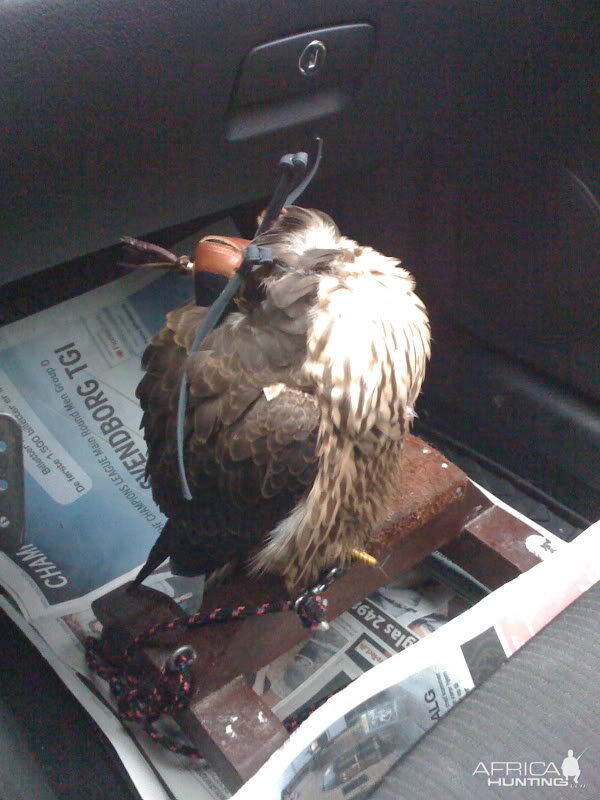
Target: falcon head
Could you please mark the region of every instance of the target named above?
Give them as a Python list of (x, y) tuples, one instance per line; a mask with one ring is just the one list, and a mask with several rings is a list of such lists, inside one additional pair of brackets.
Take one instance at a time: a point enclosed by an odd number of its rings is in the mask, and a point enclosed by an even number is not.
[(273, 254), (273, 264), (257, 266), (245, 280), (239, 295), (240, 305), (247, 311), (263, 302), (274, 285), (286, 277), (275, 293), (284, 292), (283, 286), (307, 286), (307, 278), (317, 290), (320, 279), (328, 276), (349, 277), (393, 270), (394, 277), (404, 279), (412, 291), (415, 282), (408, 272), (400, 267), (400, 262), (396, 259), (386, 257), (369, 247), (363, 247), (343, 236), (330, 216), (323, 212), (296, 206), (291, 206), (283, 210), (279, 218), (270, 229), (255, 240), (256, 245), (271, 247)]

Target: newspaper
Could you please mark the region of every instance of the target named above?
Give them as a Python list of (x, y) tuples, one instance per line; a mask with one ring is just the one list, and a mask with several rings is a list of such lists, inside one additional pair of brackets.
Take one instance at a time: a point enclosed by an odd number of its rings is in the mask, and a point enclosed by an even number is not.
[[(0, 410), (12, 414), (22, 426), (25, 471), (26, 535), (24, 544), (14, 555), (0, 554), (0, 583), (12, 601), (0, 595), (0, 605), (31, 639), (110, 739), (144, 800), (166, 797), (208, 799), (229, 797), (229, 793), (211, 768), (164, 751), (135, 729), (121, 724), (105, 683), (92, 676), (86, 667), (82, 643), (88, 635), (100, 635), (102, 627), (91, 610), (92, 600), (129, 581), (143, 563), (164, 522), (144, 478), (146, 450), (139, 428), (141, 414), (134, 392), (141, 375), (140, 358), (149, 337), (164, 325), (164, 313), (187, 299), (193, 290), (188, 279), (170, 274), (158, 275), (142, 270), (0, 330)], [(334, 690), (348, 686), (336, 704), (357, 686), (372, 685), (353, 681), (376, 666), (378, 672), (415, 649), (414, 645), (463, 609), (450, 590), (432, 582), (414, 588), (401, 582), (386, 586), (336, 619), (327, 632), (320, 632), (247, 680), (281, 719)], [(172, 596), (187, 614), (196, 611), (202, 602), (203, 579), (174, 576), (165, 565), (145, 582)], [(468, 670), (458, 659), (451, 669), (424, 665), (419, 692), (434, 679), (445, 686), (445, 697), (456, 700), (473, 686)], [(531, 546), (544, 556), (563, 543), (536, 525)], [(416, 703), (413, 737), (433, 720), (431, 708)], [(361, 724), (367, 728), (383, 724), (364, 713)], [(398, 710), (399, 698), (385, 700)]]
[(319, 631), (308, 640), (298, 645), (252, 677), (252, 687), (281, 719), (333, 692), (347, 686), (360, 675), (397, 653), (403, 652), (429, 633), (444, 624), (452, 614), (463, 607), (452, 591), (434, 582), (428, 582), (412, 589), (402, 583), (388, 584), (333, 621), (327, 631)]
[(442, 626), (416, 646), (379, 664), (373, 672), (365, 674), (314, 712), (308, 719), (235, 796), (236, 800), (249, 800), (260, 796), (264, 800), (351, 800), (378, 795), (371, 792), (402, 756), (442, 717), (474, 687), (478, 685), (576, 598), (600, 580), (600, 522), (526, 573), (500, 588), (467, 612)]
[[(179, 797), (226, 798), (230, 794), (213, 771), (195, 763), (174, 758), (120, 722), (104, 682), (95, 680), (86, 667), (82, 644), (87, 635), (98, 635), (103, 628), (91, 611), (91, 601), (134, 577), (165, 522), (144, 479), (146, 449), (140, 426), (141, 412), (134, 393), (142, 374), (140, 360), (149, 337), (163, 326), (165, 313), (185, 301), (194, 293), (189, 278), (140, 270), (107, 285), (11, 325), (0, 328), (0, 410), (13, 415), (22, 427), (25, 476), (26, 525), (25, 542), (15, 554), (0, 553), (0, 584), (10, 598), (0, 596), (0, 604), (44, 654), (71, 691), (80, 700), (111, 741), (143, 798)], [(167, 593), (189, 613), (198, 609), (202, 600), (203, 580), (173, 576), (165, 566), (146, 583)]]

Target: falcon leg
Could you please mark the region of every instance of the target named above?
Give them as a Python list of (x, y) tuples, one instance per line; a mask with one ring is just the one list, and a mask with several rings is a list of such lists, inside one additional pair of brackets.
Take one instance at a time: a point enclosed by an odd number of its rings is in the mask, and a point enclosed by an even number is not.
[(127, 587), (127, 591), (130, 592), (137, 588), (143, 581), (169, 557), (170, 553), (170, 521), (168, 520), (164, 526), (150, 552), (146, 562), (137, 575), (131, 584)]
[(204, 590), (205, 593), (214, 588), (220, 585), (228, 578), (234, 574), (239, 565), (238, 559), (232, 559), (221, 567), (213, 571), (207, 575)]

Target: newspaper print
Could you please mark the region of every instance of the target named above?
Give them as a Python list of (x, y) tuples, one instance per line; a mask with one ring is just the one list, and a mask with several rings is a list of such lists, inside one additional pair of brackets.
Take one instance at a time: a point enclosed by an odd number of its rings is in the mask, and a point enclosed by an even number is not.
[[(599, 521), (569, 544), (560, 545), (548, 536), (556, 551), (529, 571), (500, 588), (469, 610), (439, 627), (424, 639), (387, 659), (357, 679), (315, 711), (235, 796), (236, 800), (259, 797), (263, 800), (301, 800), (308, 797), (315, 800), (355, 800), (367, 796), (383, 775), (423, 734), (423, 708), (431, 704), (435, 711), (430, 718), (432, 725), (470, 690), (481, 682), (570, 603), (600, 580), (600, 525)], [(370, 729), (369, 711), (389, 721), (391, 735), (377, 736), (377, 727)], [(395, 721), (397, 708), (403, 709), (402, 738), (396, 740)], [(358, 712), (360, 724), (355, 723)]]
[[(138, 431), (139, 413), (133, 394), (140, 374), (138, 358), (150, 333), (162, 325), (164, 311), (188, 297), (192, 286), (180, 277), (150, 275), (141, 271), (0, 331), (0, 406), (17, 417), (23, 429), (26, 471), (27, 537), (24, 546), (12, 558), (0, 553), (0, 581), (24, 616), (20, 616), (6, 598), (0, 597), (0, 605), (13, 617), (111, 739), (144, 800), (166, 797), (207, 799), (228, 797), (228, 793), (212, 769), (168, 753), (119, 721), (104, 683), (87, 672), (81, 643), (87, 635), (99, 635), (102, 627), (91, 611), (92, 600), (132, 579), (163, 523), (140, 476), (145, 449)], [(344, 718), (344, 736), (331, 752), (334, 765), (320, 785), (336, 782), (335, 791), (358, 777), (338, 781), (348, 768), (348, 741), (362, 729), (366, 739), (358, 762), (372, 760), (372, 775), (403, 749), (408, 730), (397, 731), (392, 719), (399, 709), (410, 709), (410, 728), (419, 735), (461, 697), (498, 656), (498, 649), (479, 639), (490, 624), (469, 623), (469, 613), (446, 626), (465, 606), (448, 590), (432, 582), (416, 587), (399, 582), (385, 586), (334, 621), (329, 631), (318, 633), (247, 680), (282, 719), (332, 690), (347, 687), (300, 727), (306, 741), (298, 750), (296, 733), (283, 750), (283, 762), (271, 772), (265, 797), (281, 797), (286, 783), (300, 782), (298, 755), (328, 731), (332, 742), (338, 719)], [(188, 614), (196, 611), (202, 601), (203, 580), (178, 578), (165, 566), (151, 577), (152, 585), (173, 597)], [(544, 622), (541, 606), (523, 631), (516, 632), (515, 620), (531, 600), (520, 598), (518, 605), (507, 603), (499, 635), (503, 658)], [(564, 544), (538, 526), (531, 543), (532, 551), (552, 561), (552, 552)], [(443, 632), (463, 619), (462, 648), (444, 646)], [(399, 688), (402, 675), (420, 674), (416, 683)], [(442, 643), (434, 650), (422, 647), (437, 638)], [(557, 604), (567, 601), (574, 591), (566, 589)]]

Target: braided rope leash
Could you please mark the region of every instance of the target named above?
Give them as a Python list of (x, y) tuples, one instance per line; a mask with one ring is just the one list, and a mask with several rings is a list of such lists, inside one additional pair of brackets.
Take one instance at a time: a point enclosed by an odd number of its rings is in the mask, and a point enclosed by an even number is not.
[[(296, 611), (304, 628), (312, 630), (327, 629), (326, 614), (327, 600), (320, 595), (339, 573), (339, 569), (329, 571), (320, 584), (305, 592), (295, 601), (281, 600), (255, 605), (240, 605), (232, 607), (216, 608), (209, 612), (201, 612), (151, 626), (133, 639), (125, 649), (118, 664), (107, 660), (102, 638), (88, 637), (85, 642), (86, 662), (90, 670), (106, 681), (117, 702), (118, 715), (123, 721), (140, 723), (151, 739), (172, 752), (194, 758), (203, 758), (195, 747), (160, 733), (155, 726), (163, 715), (172, 715), (189, 707), (193, 689), (191, 665), (197, 656), (189, 644), (178, 648), (167, 661), (166, 667), (155, 684), (150, 684), (136, 660), (137, 650), (157, 635), (180, 628), (192, 629), (225, 622), (287, 611)], [(318, 706), (311, 707), (285, 719), (284, 724), (290, 733)]]
[(283, 724), (289, 733), (291, 733), (299, 727), (301, 723), (305, 721), (312, 713), (320, 707), (328, 700), (340, 691), (343, 687), (339, 687), (319, 698), (312, 703), (303, 707), (283, 720)]

